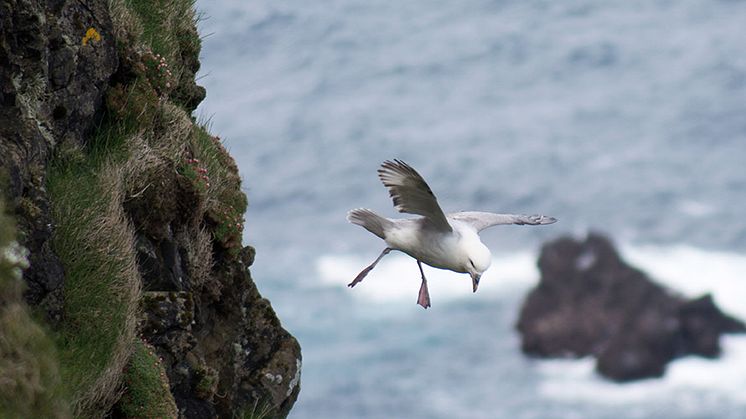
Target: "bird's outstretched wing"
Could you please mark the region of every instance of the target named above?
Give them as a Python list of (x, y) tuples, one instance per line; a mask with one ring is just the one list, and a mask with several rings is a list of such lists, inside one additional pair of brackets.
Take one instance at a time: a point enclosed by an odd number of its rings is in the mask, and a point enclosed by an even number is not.
[(388, 188), (395, 207), (399, 212), (422, 215), (435, 227), (443, 231), (453, 231), (450, 226), (432, 191), (423, 178), (410, 166), (402, 161), (396, 159), (392, 161), (385, 161), (378, 170), (379, 177), (384, 185)]
[(542, 225), (555, 223), (557, 219), (553, 217), (541, 215), (505, 214), (499, 214), (487, 212), (466, 211), (448, 214), (448, 218), (464, 222), (475, 228), (478, 232), (489, 227), (497, 225), (515, 224), (520, 225)]

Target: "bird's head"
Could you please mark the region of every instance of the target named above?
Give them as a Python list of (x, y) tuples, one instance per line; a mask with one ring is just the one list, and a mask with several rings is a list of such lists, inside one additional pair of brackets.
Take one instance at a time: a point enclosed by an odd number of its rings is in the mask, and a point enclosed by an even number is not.
[(491, 263), (491, 254), (488, 248), (484, 244), (477, 240), (476, 242), (470, 243), (467, 248), (466, 257), (465, 270), (471, 277), (473, 285), (473, 292), (476, 292), (479, 284), (480, 279), (484, 271), (488, 269)]

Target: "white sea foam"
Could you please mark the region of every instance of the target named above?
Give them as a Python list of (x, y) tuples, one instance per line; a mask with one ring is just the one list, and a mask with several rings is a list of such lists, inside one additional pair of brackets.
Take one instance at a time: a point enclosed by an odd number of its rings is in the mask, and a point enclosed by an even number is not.
[(732, 403), (742, 404), (746, 407), (746, 394), (742, 391), (746, 384), (746, 336), (728, 336), (721, 339), (724, 354), (720, 359), (712, 360), (693, 356), (680, 359), (670, 364), (664, 377), (660, 379), (651, 379), (621, 384), (610, 382), (598, 376), (594, 371), (594, 363), (593, 359), (571, 360), (553, 360), (541, 361), (536, 364), (536, 369), (543, 377), (538, 390), (545, 397), (571, 402), (580, 401), (590, 403), (621, 405), (655, 400), (673, 399), (677, 396), (688, 393), (699, 401), (726, 398)]

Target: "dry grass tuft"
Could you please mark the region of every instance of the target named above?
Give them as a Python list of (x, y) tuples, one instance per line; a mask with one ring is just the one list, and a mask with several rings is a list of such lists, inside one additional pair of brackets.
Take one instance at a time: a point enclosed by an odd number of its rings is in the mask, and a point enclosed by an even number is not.
[(143, 31), (142, 25), (137, 17), (127, 5), (125, 0), (109, 0), (109, 10), (113, 25), (116, 39), (128, 45), (134, 45), (136, 41), (142, 37)]
[(160, 123), (154, 131), (153, 137), (149, 139), (150, 146), (165, 158), (177, 163), (183, 162), (189, 155), (190, 139), (194, 125), (192, 120), (185, 110), (169, 102), (162, 103)]
[(188, 267), (193, 289), (198, 289), (207, 282), (211, 274), (214, 264), (212, 248), (212, 235), (206, 228), (197, 226), (189, 236), (179, 240), (185, 244), (188, 257)]

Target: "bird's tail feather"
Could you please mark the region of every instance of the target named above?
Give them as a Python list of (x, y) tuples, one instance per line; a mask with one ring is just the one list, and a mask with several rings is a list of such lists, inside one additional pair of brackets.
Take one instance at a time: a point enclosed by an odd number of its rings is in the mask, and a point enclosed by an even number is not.
[(354, 209), (349, 212), (347, 218), (349, 222), (359, 225), (363, 227), (372, 233), (385, 240), (385, 231), (393, 227), (393, 222), (386, 218), (380, 216), (368, 209), (358, 208), (360, 209)]

